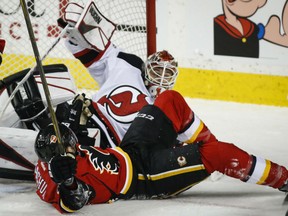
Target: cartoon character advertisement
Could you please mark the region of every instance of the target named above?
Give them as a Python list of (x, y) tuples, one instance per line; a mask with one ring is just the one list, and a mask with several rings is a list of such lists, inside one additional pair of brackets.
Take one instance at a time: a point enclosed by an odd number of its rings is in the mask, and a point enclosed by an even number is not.
[[(263, 20), (259, 23), (255, 23), (252, 18), (263, 8), (266, 6), (267, 0), (221, 0), (223, 12), (214, 18), (214, 55), (234, 56), (255, 58), (259, 58), (259, 55), (261, 48), (260, 40), (264, 40), (277, 46), (288, 47), (288, 0), (284, 3), (281, 17), (272, 13), (268, 20)], [(272, 4), (280, 4), (277, 0)]]
[[(182, 64), (186, 67), (197, 67), (230, 70), (226, 67), (227, 60), (233, 63), (243, 61), (252, 65), (257, 63), (264, 66), (269, 65), (282, 65), (287, 63), (288, 51), (288, 0), (195, 0), (191, 1), (187, 0), (158, 0), (157, 21), (157, 49), (169, 49), (174, 55), (183, 59)], [(242, 71), (242, 67), (235, 69)], [(265, 59), (269, 61), (262, 64)], [(276, 71), (283, 71), (282, 69)]]

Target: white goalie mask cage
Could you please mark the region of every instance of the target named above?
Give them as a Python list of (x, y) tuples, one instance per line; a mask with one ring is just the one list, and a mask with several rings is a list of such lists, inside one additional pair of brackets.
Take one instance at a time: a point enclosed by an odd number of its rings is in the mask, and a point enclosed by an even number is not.
[(157, 86), (167, 89), (172, 89), (176, 81), (178, 74), (178, 67), (177, 69), (178, 64), (174, 58), (168, 51), (164, 50), (163, 50), (150, 55), (145, 63), (145, 82), (146, 86), (156, 85)]

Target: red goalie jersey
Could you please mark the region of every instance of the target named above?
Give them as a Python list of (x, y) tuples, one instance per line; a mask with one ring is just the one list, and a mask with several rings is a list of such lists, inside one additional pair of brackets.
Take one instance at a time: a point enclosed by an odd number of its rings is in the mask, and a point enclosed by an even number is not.
[[(97, 147), (83, 146), (78, 145), (77, 149), (79, 153), (76, 157), (77, 163), (77, 172), (75, 176), (78, 179), (84, 182), (92, 188), (97, 188), (96, 194), (101, 194), (101, 196), (94, 196), (90, 198), (89, 203), (93, 204), (109, 202), (113, 197), (115, 195), (126, 194), (131, 184), (132, 178), (132, 165), (129, 156), (119, 148), (109, 149), (103, 150)], [(60, 197), (58, 191), (58, 185), (53, 181), (49, 175), (48, 168), (48, 164), (40, 161), (38, 161), (35, 170), (35, 176), (37, 187), (37, 195), (44, 201), (53, 204), (53, 206), (61, 212), (63, 211), (61, 206)], [(112, 154), (115, 157), (111, 157)]]

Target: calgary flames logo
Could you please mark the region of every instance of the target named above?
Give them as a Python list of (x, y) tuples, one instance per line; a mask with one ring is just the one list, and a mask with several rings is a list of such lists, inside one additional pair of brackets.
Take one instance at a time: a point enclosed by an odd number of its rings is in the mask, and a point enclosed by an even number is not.
[(107, 111), (108, 114), (116, 121), (122, 123), (131, 123), (136, 116), (136, 115), (142, 107), (148, 104), (146, 100), (147, 95), (143, 94), (140, 90), (134, 87), (130, 86), (121, 86), (111, 91), (112, 92), (108, 95), (104, 96), (103, 97), (99, 99), (98, 103), (105, 107)]
[(119, 173), (119, 167), (117, 159), (115, 157), (111, 157), (110, 153), (104, 152), (103, 150), (94, 148), (90, 146), (80, 146), (79, 148), (84, 151), (85, 151), (88, 156), (89, 154), (89, 159), (95, 170), (99, 172), (101, 174), (105, 173), (109, 173), (111, 175), (118, 175)]

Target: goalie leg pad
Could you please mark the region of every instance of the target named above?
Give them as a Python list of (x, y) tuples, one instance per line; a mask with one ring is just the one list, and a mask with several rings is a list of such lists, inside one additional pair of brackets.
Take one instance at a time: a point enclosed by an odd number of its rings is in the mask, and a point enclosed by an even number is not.
[[(46, 109), (42, 100), (41, 97), (37, 84), (34, 77), (32, 76), (28, 78), (28, 79), (19, 90), (15, 95), (12, 101), (12, 104), (16, 112), (22, 121), (24, 121), (29, 129), (34, 129), (32, 125), (32, 122), (37, 123), (38, 127), (42, 128), (43, 127), (50, 123), (50, 122)], [(10, 96), (11, 94), (16, 87), (17, 86), (16, 82), (14, 82), (7, 86), (7, 91)]]

